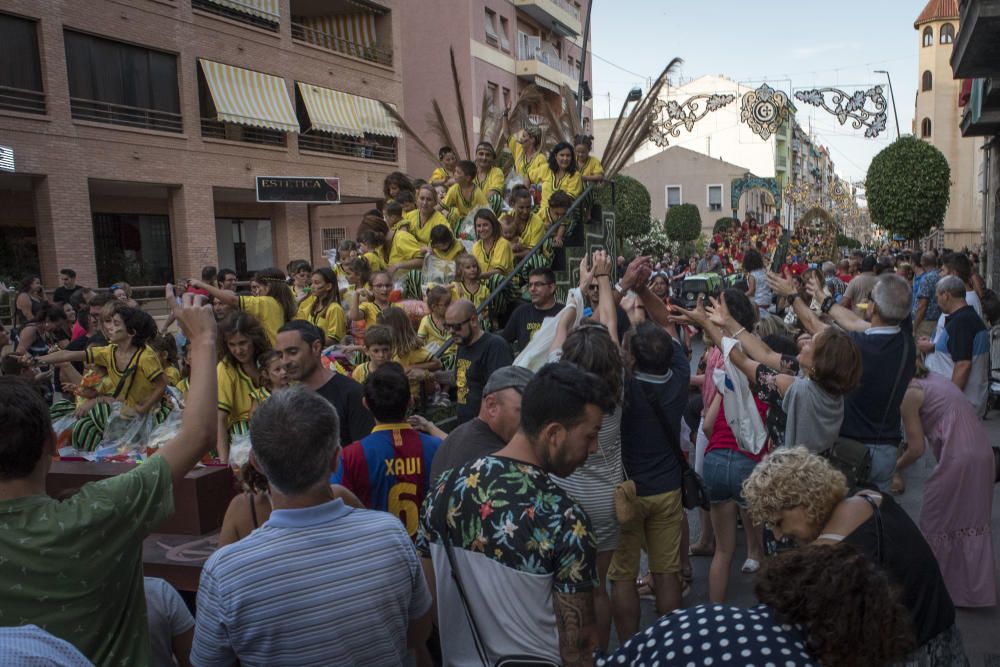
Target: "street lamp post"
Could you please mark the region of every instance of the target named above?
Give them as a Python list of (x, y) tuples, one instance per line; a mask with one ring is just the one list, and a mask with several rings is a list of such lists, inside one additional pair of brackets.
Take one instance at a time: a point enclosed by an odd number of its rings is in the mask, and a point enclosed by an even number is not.
[(893, 87), (892, 86), (890, 73), (885, 70), (875, 70), (875, 73), (881, 73), (886, 75), (888, 82), (893, 108), (897, 133), (897, 139), (900, 139), (900, 130), (899, 126), (898, 113), (894, 97)]
[(587, 6), (587, 12), (581, 49), (580, 72), (578, 81), (577, 98), (577, 118), (583, 118), (583, 112), (582, 112), (584, 101), (586, 81), (585, 82), (586, 72), (587, 54), (589, 43), (591, 21), (591, 17), (593, 8), (593, 0), (589, 0)]

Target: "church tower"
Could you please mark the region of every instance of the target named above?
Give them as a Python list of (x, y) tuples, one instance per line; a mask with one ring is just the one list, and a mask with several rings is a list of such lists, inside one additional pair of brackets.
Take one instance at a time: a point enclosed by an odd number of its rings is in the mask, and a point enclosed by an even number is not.
[(913, 134), (937, 147), (945, 156), (951, 169), (951, 192), (950, 203), (945, 217), (943, 238), (938, 234), (933, 244), (936, 248), (942, 246), (958, 250), (964, 247), (977, 248), (982, 242), (981, 198), (977, 186), (977, 176), (982, 157), (979, 150), (980, 142), (973, 138), (962, 138), (960, 128), (962, 112), (960, 105), (962, 81), (953, 78), (950, 59), (959, 24), (958, 0), (930, 0), (914, 23), (919, 51), (918, 82), (913, 125)]

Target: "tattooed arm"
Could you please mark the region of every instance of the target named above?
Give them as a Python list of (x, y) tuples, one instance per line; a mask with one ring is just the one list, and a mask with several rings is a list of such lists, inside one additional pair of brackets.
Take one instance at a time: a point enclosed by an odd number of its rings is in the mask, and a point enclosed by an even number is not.
[(593, 654), (597, 647), (596, 624), (593, 591), (587, 591), (578, 593), (562, 593), (554, 590), (553, 603), (558, 628), (560, 653), (564, 666), (593, 665)]

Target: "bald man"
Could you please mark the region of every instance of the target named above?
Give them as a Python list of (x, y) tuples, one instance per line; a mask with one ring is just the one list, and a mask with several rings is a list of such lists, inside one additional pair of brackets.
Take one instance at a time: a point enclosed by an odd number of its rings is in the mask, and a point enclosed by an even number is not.
[(513, 357), (511, 349), (507, 342), (499, 336), (481, 330), (474, 304), (467, 300), (459, 300), (452, 303), (446, 311), (445, 324), (458, 346), (456, 371), (457, 401), (457, 416), (459, 424), (467, 422), (479, 414), (484, 386), (494, 370), (513, 364)]

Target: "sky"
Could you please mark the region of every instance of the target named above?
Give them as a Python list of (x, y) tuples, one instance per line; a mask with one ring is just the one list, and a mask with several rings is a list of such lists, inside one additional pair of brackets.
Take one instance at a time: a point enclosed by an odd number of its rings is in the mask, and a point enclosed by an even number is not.
[(926, 0), (872, 0), (857, 4), (809, 1), (774, 0), (752, 3), (729, 0), (593, 0), (592, 47), (594, 118), (617, 116), (629, 88), (640, 86), (644, 92), (673, 56), (685, 60), (678, 73), (684, 81), (709, 74), (723, 75), (754, 88), (765, 82), (791, 95), (796, 89), (831, 86), (852, 91), (882, 83), (889, 106), (887, 129), (875, 139), (865, 139), (863, 130), (854, 130), (849, 122), (841, 127), (835, 117), (822, 110), (796, 101), (798, 122), (806, 129), (811, 125), (820, 143), (829, 147), (838, 174), (850, 181), (862, 181), (872, 158), (896, 138), (896, 128), (885, 74), (877, 74), (874, 70), (887, 70), (892, 77), (901, 134), (911, 133), (918, 79), (919, 36), (912, 23), (926, 4)]

